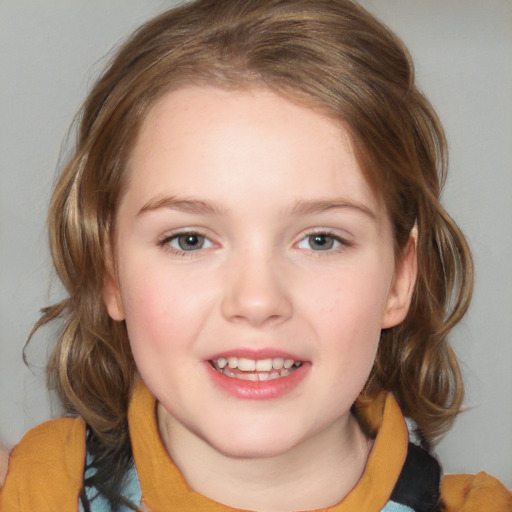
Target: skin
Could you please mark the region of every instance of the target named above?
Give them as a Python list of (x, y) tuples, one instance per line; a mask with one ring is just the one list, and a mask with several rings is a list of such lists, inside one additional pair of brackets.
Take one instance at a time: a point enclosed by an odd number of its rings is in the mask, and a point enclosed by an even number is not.
[[(128, 186), (119, 206), (114, 254), (109, 253), (109, 275), (105, 287), (105, 303), (113, 320), (125, 320), (139, 373), (158, 400), (158, 421), (163, 443), (193, 490), (233, 507), (264, 511), (306, 510), (336, 505), (356, 485), (372, 448), (349, 410), (366, 382), (374, 361), (381, 329), (398, 324), (407, 312), (415, 278), (415, 245), (412, 239), (401, 262), (395, 261), (391, 223), (385, 209), (364, 178), (344, 128), (315, 111), (263, 89), (228, 91), (207, 87), (189, 87), (169, 93), (156, 104), (144, 122), (130, 160)], [(228, 393), (212, 382), (209, 360), (221, 353), (285, 351), (305, 364), (304, 378), (288, 392), (266, 400), (245, 399)], [(200, 233), (205, 245), (192, 251), (180, 250), (179, 234)], [(317, 235), (323, 243), (322, 248), (313, 244)]]

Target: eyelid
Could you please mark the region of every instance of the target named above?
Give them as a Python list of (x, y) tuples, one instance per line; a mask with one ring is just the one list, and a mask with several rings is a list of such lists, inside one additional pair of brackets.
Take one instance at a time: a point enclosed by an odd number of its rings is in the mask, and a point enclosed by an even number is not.
[[(214, 236), (202, 228), (189, 226), (175, 229), (167, 232), (158, 238), (157, 245), (163, 249), (180, 256), (194, 257), (203, 251), (219, 245)], [(298, 247), (300, 249), (304, 249), (319, 255), (322, 253), (329, 254), (335, 253), (355, 245), (349, 236), (345, 236), (334, 230), (329, 228), (310, 228), (300, 233), (293, 245), (295, 247), (308, 238), (315, 235), (322, 235), (334, 239), (337, 243), (336, 247), (325, 250), (317, 250)], [(197, 235), (202, 237), (208, 241), (210, 245), (207, 247), (202, 247), (196, 250), (181, 250), (170, 245), (170, 241), (184, 235)]]
[[(183, 228), (178, 228), (166, 233), (157, 239), (157, 245), (164, 250), (183, 257), (193, 257), (203, 250), (209, 249), (218, 244), (210, 234), (206, 234), (204, 229), (193, 227), (187, 227)], [(171, 241), (185, 235), (196, 235), (202, 237), (211, 244), (207, 247), (201, 247), (196, 250), (190, 250), (188, 251), (177, 248), (170, 245)]]
[(338, 251), (342, 250), (347, 247), (351, 247), (355, 244), (346, 236), (344, 236), (337, 232), (331, 229), (325, 228), (312, 228), (301, 233), (297, 240), (294, 244), (294, 246), (298, 246), (302, 242), (306, 240), (311, 236), (320, 235), (324, 236), (329, 237), (335, 240), (339, 245), (333, 248), (327, 250), (321, 251), (323, 250), (305, 249), (312, 252), (317, 253), (334, 253)]

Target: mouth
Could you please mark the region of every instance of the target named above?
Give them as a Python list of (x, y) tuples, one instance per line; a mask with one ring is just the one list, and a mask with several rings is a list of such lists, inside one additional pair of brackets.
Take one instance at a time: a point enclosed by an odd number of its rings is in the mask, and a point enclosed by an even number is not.
[(221, 357), (208, 362), (217, 372), (234, 379), (249, 381), (265, 381), (278, 379), (289, 376), (302, 366), (303, 362), (290, 359), (280, 358), (252, 359), (232, 356), (227, 358)]

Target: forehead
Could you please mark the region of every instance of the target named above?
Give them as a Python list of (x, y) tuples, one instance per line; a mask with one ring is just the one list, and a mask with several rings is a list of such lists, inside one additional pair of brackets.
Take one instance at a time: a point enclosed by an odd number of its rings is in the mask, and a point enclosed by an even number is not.
[(156, 193), (179, 194), (221, 201), (239, 195), (267, 197), (277, 187), (283, 187), (280, 196), (283, 202), (290, 201), (347, 196), (376, 208), (377, 199), (365, 179), (355, 156), (350, 136), (344, 126), (316, 110), (293, 101), (266, 89), (258, 88), (232, 91), (218, 88), (197, 86), (179, 89), (168, 93), (158, 101), (150, 111), (142, 125), (128, 167), (132, 191), (142, 199)]
[[(177, 89), (167, 93), (150, 109), (143, 123), (136, 142), (136, 153), (140, 154), (146, 151), (146, 156), (162, 142), (169, 146), (177, 137), (193, 141), (201, 138), (219, 143), (222, 136), (232, 135), (235, 130), (240, 137), (251, 131), (253, 135), (265, 133), (274, 138), (277, 144), (287, 135), (294, 137), (298, 144), (301, 139), (307, 139), (313, 144), (335, 144), (345, 151), (352, 153), (352, 146), (348, 131), (342, 124), (319, 112), (319, 109), (306, 105), (306, 100), (297, 96), (287, 97), (262, 87), (255, 87), (230, 90), (213, 86), (190, 86)], [(173, 149), (179, 149), (177, 143)]]

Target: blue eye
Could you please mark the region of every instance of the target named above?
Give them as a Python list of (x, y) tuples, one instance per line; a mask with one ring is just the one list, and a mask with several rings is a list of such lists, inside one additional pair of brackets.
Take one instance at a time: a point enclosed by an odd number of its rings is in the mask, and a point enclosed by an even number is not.
[(316, 233), (308, 235), (299, 242), (298, 247), (302, 249), (307, 249), (315, 251), (327, 251), (338, 248), (343, 244), (340, 238), (328, 233)]
[(189, 232), (187, 233), (182, 233), (168, 237), (162, 242), (162, 245), (167, 245), (178, 251), (190, 252), (210, 247), (214, 244), (204, 236), (197, 233)]

